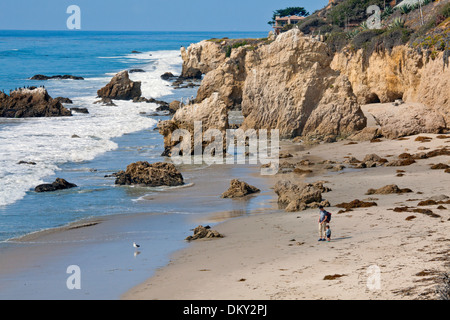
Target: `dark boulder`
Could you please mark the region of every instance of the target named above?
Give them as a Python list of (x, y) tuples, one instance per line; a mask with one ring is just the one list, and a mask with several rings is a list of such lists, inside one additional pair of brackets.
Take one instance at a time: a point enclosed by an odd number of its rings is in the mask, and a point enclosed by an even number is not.
[(116, 174), (116, 179), (115, 184), (122, 185), (143, 185), (152, 187), (163, 186), (179, 186), (184, 184), (184, 180), (183, 177), (173, 164), (160, 162), (151, 164), (145, 161), (142, 161), (133, 163), (127, 166), (126, 171), (121, 171)]
[(82, 77), (70, 75), (59, 75), (49, 76), (38, 74), (39, 75), (35, 75), (29, 79), (32, 80), (37, 80), (41, 81), (46, 80), (55, 80), (53, 79), (60, 80), (84, 80), (84, 78)]
[(43, 184), (39, 185), (35, 188), (35, 192), (51, 192), (59, 190), (69, 189), (72, 188), (77, 187), (77, 185), (70, 183), (63, 179), (59, 178), (58, 178), (51, 184)]
[(57, 100), (50, 97), (44, 88), (34, 88), (25, 89), (23, 88), (11, 92), (9, 96), (4, 93), (0, 92), (0, 117), (13, 118), (38, 117), (49, 117), (72, 116), (71, 111), (67, 109)]
[(89, 112), (87, 108), (83, 108), (75, 107), (74, 108), (70, 108), (71, 111), (79, 113), (88, 114), (89, 114)]
[(105, 98), (105, 97), (101, 99), (94, 102), (94, 104), (100, 104), (100, 103), (104, 106), (116, 106), (116, 105), (112, 100), (111, 98)]
[(64, 97), (55, 97), (57, 98), (53, 98), (56, 100), (60, 102), (60, 103), (69, 104), (73, 104), (73, 101), (71, 99)]
[(170, 72), (167, 72), (165, 73), (162, 75), (161, 74), (161, 79), (166, 80), (170, 80), (175, 78), (177, 77)]
[(131, 69), (130, 68), (129, 73), (145, 73), (146, 71), (142, 69)]
[(135, 98), (139, 98), (142, 94), (141, 89), (141, 82), (135, 82), (129, 79), (128, 71), (124, 70), (116, 74), (106, 86), (96, 92), (99, 98), (107, 98), (121, 100), (131, 100)]

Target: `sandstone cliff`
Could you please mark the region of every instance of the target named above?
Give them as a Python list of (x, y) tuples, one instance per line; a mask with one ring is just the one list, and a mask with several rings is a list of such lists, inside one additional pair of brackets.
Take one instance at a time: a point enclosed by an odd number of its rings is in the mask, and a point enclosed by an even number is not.
[(271, 44), (262, 46), (254, 51), (249, 51), (246, 61), (247, 76), (243, 87), (242, 102), (242, 110), (245, 118), (243, 128), (256, 128), (279, 129), (281, 137), (291, 138), (297, 136), (313, 136), (324, 137), (330, 135), (346, 135), (366, 127), (366, 119), (361, 110), (352, 91), (352, 87), (346, 76), (330, 68), (332, 57), (325, 43), (303, 36), (299, 30), (294, 29), (279, 36)]
[(394, 138), (398, 136), (429, 132), (437, 133), (449, 126), (450, 118), (450, 69), (443, 61), (444, 51), (432, 59), (424, 53), (419, 53), (407, 45), (394, 47), (392, 52), (384, 51), (373, 53), (367, 60), (363, 58), (364, 53), (362, 49), (355, 53), (350, 51), (339, 52), (334, 57), (331, 66), (347, 76), (352, 85), (353, 90), (360, 104), (395, 102), (396, 98), (407, 102), (415, 105), (407, 109), (393, 106), (389, 110), (385, 110), (377, 117), (380, 123), (383, 135)]
[(183, 62), (181, 78), (195, 78), (200, 79), (202, 75), (218, 67), (225, 59), (225, 52), (214, 42), (206, 40), (191, 45), (186, 49), (185, 47), (181, 47), (181, 54)]
[(262, 40), (258, 43), (234, 45), (232, 50), (227, 41), (205, 41), (192, 45), (187, 49), (181, 49), (183, 61), (183, 77), (205, 74), (196, 98), (196, 104), (183, 107), (176, 112), (172, 120), (163, 122), (159, 124), (160, 133), (165, 136), (166, 154), (170, 154), (171, 142), (171, 134), (174, 130), (182, 128), (192, 132), (193, 121), (202, 119), (204, 129), (213, 128), (221, 130), (228, 128), (228, 111), (233, 108), (241, 108), (245, 119), (242, 125), (242, 129), (279, 129), (281, 138), (291, 138), (297, 136), (311, 136), (322, 138), (329, 136), (347, 135), (366, 127), (366, 119), (358, 104), (350, 83), (346, 76), (330, 67), (332, 56), (326, 44), (302, 35), (299, 30), (294, 29), (281, 35), (274, 41)]

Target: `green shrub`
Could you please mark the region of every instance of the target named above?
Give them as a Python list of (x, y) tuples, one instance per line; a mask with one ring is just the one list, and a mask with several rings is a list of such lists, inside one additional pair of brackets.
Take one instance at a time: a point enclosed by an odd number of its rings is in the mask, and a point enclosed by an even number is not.
[(392, 50), (395, 46), (402, 45), (406, 44), (409, 40), (411, 35), (411, 31), (407, 28), (400, 26), (398, 27), (392, 28), (390, 29), (386, 32), (381, 35), (381, 43), (383, 47), (383, 49)]
[(247, 45), (247, 41), (243, 40), (245, 41), (234, 43), (232, 46), (233, 49), (239, 48), (239, 47)]
[(333, 32), (328, 35), (326, 39), (326, 42), (330, 48), (333, 52), (337, 52), (341, 50), (348, 44), (347, 35), (346, 33), (341, 31), (336, 31), (338, 32)]
[(406, 22), (404, 18), (400, 17), (396, 17), (389, 26), (390, 29), (397, 28), (404, 28), (405, 26), (405, 22)]
[(226, 57), (229, 58), (231, 56), (232, 48), (231, 46), (227, 46), (225, 50), (226, 50)]
[(307, 34), (311, 33), (314, 29), (317, 29), (322, 26), (327, 24), (324, 20), (316, 17), (315, 18), (307, 19), (300, 24), (298, 25), (301, 32)]
[(327, 14), (327, 20), (328, 22), (341, 27), (344, 27), (347, 21), (354, 22), (360, 22), (366, 19), (368, 16), (366, 13), (367, 8), (371, 5), (377, 5), (381, 8), (385, 7), (384, 6), (384, 0), (348, 0), (340, 3), (331, 9)]
[(368, 29), (370, 30), (365, 30), (360, 32), (353, 38), (352, 43), (353, 48), (357, 50), (362, 48), (366, 49), (373, 39), (378, 36), (383, 32), (382, 30), (374, 29)]
[(442, 9), (441, 9), (439, 13), (446, 19), (450, 17), (450, 3), (448, 3), (444, 5)]

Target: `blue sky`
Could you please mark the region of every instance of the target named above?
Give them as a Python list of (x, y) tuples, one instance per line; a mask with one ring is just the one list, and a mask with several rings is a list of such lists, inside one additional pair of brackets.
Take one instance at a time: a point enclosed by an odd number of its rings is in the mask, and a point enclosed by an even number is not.
[(268, 0), (126, 0), (2, 0), (0, 4), (0, 29), (19, 30), (67, 30), (66, 22), (70, 15), (65, 12), (69, 5), (78, 5), (81, 10), (81, 30), (110, 31), (261, 31), (270, 30), (270, 26), (266, 24), (270, 19), (274, 10), (292, 6), (304, 7), (311, 13), (327, 5), (329, 0), (302, 0), (298, 1)]

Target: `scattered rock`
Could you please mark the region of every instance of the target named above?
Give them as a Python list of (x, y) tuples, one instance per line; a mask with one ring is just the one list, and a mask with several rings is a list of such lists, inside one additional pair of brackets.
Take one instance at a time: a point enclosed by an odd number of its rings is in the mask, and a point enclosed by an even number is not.
[(161, 74), (161, 79), (166, 80), (170, 80), (175, 78), (177, 77), (170, 72), (167, 72), (165, 73), (162, 75)]
[(145, 73), (146, 71), (142, 69), (131, 69), (130, 68), (129, 73)]
[(104, 106), (116, 106), (116, 105), (112, 100), (111, 98), (104, 97), (100, 100), (98, 100), (94, 102), (94, 104), (98, 104), (100, 103)]
[(408, 159), (403, 159), (393, 160), (387, 163), (387, 166), (407, 166), (412, 164), (416, 162), (415, 160), (411, 158), (406, 158)]
[(289, 153), (283, 153), (283, 152), (279, 154), (279, 158), (281, 159), (284, 158), (288, 158), (293, 157), (293, 155)]
[(418, 209), (413, 209), (412, 212), (415, 212), (424, 214), (434, 218), (440, 218), (441, 216), (437, 214), (433, 213), (434, 212), (428, 209), (424, 209), (416, 208)]
[(36, 165), (36, 162), (28, 161), (20, 161), (16, 164), (23, 164), (32, 165)]
[(52, 192), (54, 191), (67, 189), (77, 187), (77, 185), (70, 183), (63, 179), (59, 178), (58, 178), (51, 184), (44, 184), (38, 185), (35, 189), (36, 192)]
[(378, 189), (369, 189), (366, 193), (366, 195), (379, 194), (384, 194), (403, 193), (408, 193), (413, 192), (411, 189), (407, 188), (401, 189), (396, 185), (387, 185), (383, 187)]
[(160, 162), (151, 164), (145, 161), (141, 161), (128, 165), (126, 171), (121, 171), (116, 174), (116, 179), (115, 184), (122, 185), (143, 185), (152, 187), (163, 186), (176, 186), (183, 185), (184, 181), (183, 177), (173, 164)]
[(346, 276), (345, 274), (335, 274), (333, 275), (328, 275), (324, 276), (323, 280), (333, 280)]
[(108, 98), (120, 100), (131, 100), (137, 97), (141, 97), (141, 82), (135, 82), (129, 79), (128, 71), (124, 70), (116, 74), (106, 86), (96, 92), (99, 98)]
[(442, 163), (437, 163), (439, 164), (432, 165), (431, 168), (433, 170), (445, 169), (449, 169), (450, 167), (450, 166)]
[(423, 136), (418, 136), (415, 140), (415, 141), (422, 142), (428, 142), (432, 140), (432, 138), (431, 137)]
[(71, 99), (64, 97), (57, 97), (53, 99), (56, 100), (60, 102), (60, 103), (69, 104), (73, 104), (73, 101)]
[(73, 107), (75, 108), (70, 108), (70, 111), (76, 112), (78, 113), (89, 114), (89, 112), (87, 108), (83, 108)]
[(225, 192), (223, 193), (221, 197), (224, 198), (232, 198), (243, 197), (249, 194), (260, 192), (260, 189), (257, 188), (237, 179), (233, 179), (230, 184), (230, 188)]
[(332, 169), (332, 171), (341, 171), (346, 168), (344, 165), (339, 165), (341, 164), (334, 166)]
[(341, 203), (336, 205), (336, 207), (340, 208), (349, 209), (365, 207), (369, 207), (376, 206), (378, 205), (374, 202), (367, 202), (356, 199), (348, 203)]
[(191, 241), (199, 239), (204, 239), (204, 238), (208, 239), (213, 238), (221, 238), (224, 236), (215, 230), (211, 230), (209, 227), (205, 227), (201, 225), (200, 225), (194, 229), (194, 235), (192, 236), (188, 236), (185, 240), (187, 241)]
[(294, 168), (293, 172), (297, 174), (308, 174), (313, 172), (312, 170), (308, 169)]

